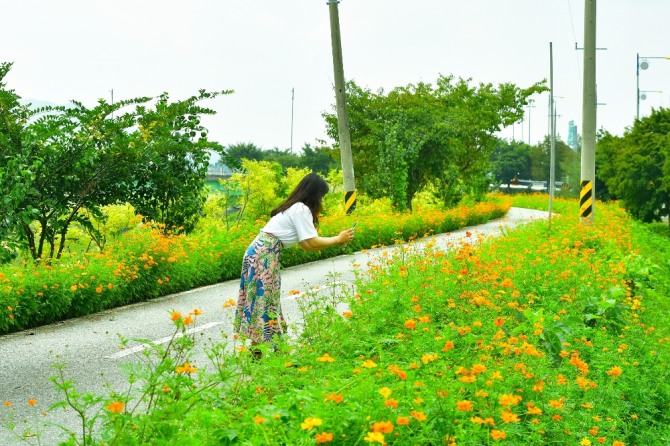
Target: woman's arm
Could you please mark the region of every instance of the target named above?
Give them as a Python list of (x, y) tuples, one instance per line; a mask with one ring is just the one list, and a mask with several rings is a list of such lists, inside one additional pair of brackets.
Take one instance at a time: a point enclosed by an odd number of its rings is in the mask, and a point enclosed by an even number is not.
[(316, 237), (304, 240), (298, 243), (305, 251), (311, 251), (322, 250), (329, 247), (341, 245), (348, 243), (354, 239), (354, 229), (350, 228), (340, 232), (337, 236), (331, 237)]

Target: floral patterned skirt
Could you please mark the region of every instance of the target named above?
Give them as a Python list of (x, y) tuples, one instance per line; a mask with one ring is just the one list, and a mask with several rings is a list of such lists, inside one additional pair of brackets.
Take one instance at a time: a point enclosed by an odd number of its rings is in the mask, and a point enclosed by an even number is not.
[(236, 332), (243, 337), (251, 340), (252, 344), (267, 343), (271, 341), (273, 336), (285, 333), (286, 325), (281, 311), (280, 300), (280, 251), (283, 244), (274, 236), (261, 231), (248, 248), (243, 259), (240, 287), (234, 326)]

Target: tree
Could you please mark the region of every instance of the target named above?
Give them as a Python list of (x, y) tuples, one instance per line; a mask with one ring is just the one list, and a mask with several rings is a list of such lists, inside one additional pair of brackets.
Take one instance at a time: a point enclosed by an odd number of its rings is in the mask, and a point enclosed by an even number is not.
[[(464, 80), (440, 76), (434, 86), (423, 83), (395, 88), (386, 95), (382, 89), (376, 93), (360, 88), (353, 82), (348, 83), (348, 111), (355, 170), (359, 179), (359, 188), (372, 197), (389, 196), (397, 208), (411, 208), (411, 200), (418, 191), (430, 184), (436, 185), (444, 205), (453, 206), (467, 193), (481, 194), (487, 188), (488, 158), (495, 148), (497, 139), (493, 135), (503, 127), (521, 119), (528, 96), (547, 89), (540, 83), (521, 90), (512, 84), (501, 84), (496, 88), (489, 84), (481, 84), (473, 88)], [(337, 136), (337, 118), (334, 113), (326, 114), (327, 132), (334, 140)]]
[(253, 160), (260, 161), (264, 159), (265, 155), (261, 148), (250, 142), (244, 143), (239, 143), (231, 144), (225, 148), (225, 154), (229, 157), (238, 161), (239, 163), (243, 159)]
[(339, 154), (335, 149), (325, 146), (313, 147), (307, 143), (302, 147), (301, 165), (307, 168), (311, 171), (318, 173), (322, 175), (327, 175), (329, 171), (337, 167), (338, 165), (336, 160)]
[[(169, 104), (166, 94), (160, 97), (154, 110), (148, 111), (144, 105), (151, 98), (138, 98), (109, 104), (102, 100), (91, 109), (76, 101), (67, 107), (45, 107), (33, 112), (18, 103), (20, 97), (1, 82), (12, 64), (1, 64), (0, 69), (0, 115), (4, 119), (0, 125), (0, 173), (3, 202), (0, 212), (0, 237), (28, 250), (34, 259), (60, 257), (65, 247), (67, 231), (73, 222), (78, 222), (94, 235), (96, 230), (90, 219), (104, 220), (100, 206), (129, 201), (146, 216), (169, 225), (179, 225), (187, 229), (197, 217), (209, 158), (208, 149), (220, 149), (219, 145), (206, 141), (206, 130), (200, 125), (199, 116), (214, 112), (196, 105), (197, 101), (221, 94), (203, 92), (187, 100)], [(126, 111), (134, 105), (136, 110)]]
[(663, 216), (668, 216), (670, 212), (670, 109), (661, 108), (653, 110), (650, 116), (635, 121), (633, 127), (626, 130), (622, 137), (613, 136), (606, 132), (602, 133), (597, 145), (596, 158), (598, 167), (597, 174), (603, 180), (610, 192), (617, 196), (633, 217), (645, 222), (659, 221)]
[(25, 203), (25, 198), (34, 191), (33, 184), (35, 177), (35, 172), (39, 167), (41, 160), (30, 160), (30, 151), (23, 145), (21, 136), (24, 127), (32, 115), (28, 107), (19, 103), (20, 97), (12, 90), (7, 90), (4, 78), (11, 68), (12, 64), (3, 62), (0, 66), (0, 204), (0, 240), (4, 243), (0, 247), (0, 263), (12, 256), (11, 252), (19, 245), (19, 239), (15, 227), (25, 224), (30, 224), (34, 217), (36, 209)]
[[(1, 112), (5, 123), (0, 143), (4, 155), (2, 163), (3, 193), (7, 206), (3, 208), (2, 237), (28, 249), (34, 259), (42, 259), (48, 246), (47, 258), (60, 257), (63, 251), (68, 228), (75, 221), (94, 232), (89, 216), (101, 217), (100, 206), (118, 201), (126, 185), (126, 173), (135, 161), (132, 150), (129, 149), (127, 130), (135, 124), (134, 113), (117, 113), (113, 119), (110, 114), (128, 105), (146, 102), (149, 98), (140, 98), (111, 105), (102, 100), (91, 110), (76, 101), (69, 107), (47, 107), (34, 111), (16, 105), (20, 97), (0, 84)], [(3, 77), (12, 65), (3, 63), (1, 73)]]
[(530, 147), (525, 143), (518, 141), (508, 142), (500, 139), (496, 148), (491, 156), (491, 171), (496, 181), (500, 184), (507, 184), (509, 187), (513, 179), (526, 178), (530, 178), (530, 167), (531, 163), (530, 152)]
[(280, 164), (285, 171), (289, 168), (295, 168), (301, 166), (301, 158), (299, 155), (292, 153), (290, 149), (279, 149), (277, 146), (272, 149), (264, 152), (264, 161), (274, 162)]
[(134, 173), (133, 182), (128, 200), (146, 219), (164, 224), (166, 231), (187, 232), (193, 229), (202, 213), (207, 194), (205, 183), (210, 156), (210, 151), (223, 152), (223, 147), (207, 139), (207, 130), (201, 123), (201, 116), (216, 114), (213, 110), (201, 107), (197, 104), (204, 99), (211, 99), (221, 94), (228, 94), (230, 91), (208, 92), (201, 90), (198, 95), (180, 101), (170, 102), (168, 94), (164, 92), (158, 99), (154, 109), (138, 108), (138, 129), (131, 137), (130, 146), (136, 150), (139, 157)]

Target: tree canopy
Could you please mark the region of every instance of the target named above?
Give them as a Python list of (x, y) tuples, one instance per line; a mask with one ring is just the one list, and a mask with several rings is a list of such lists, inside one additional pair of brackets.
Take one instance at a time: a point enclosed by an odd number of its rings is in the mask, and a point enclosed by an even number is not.
[[(388, 195), (399, 209), (411, 208), (412, 197), (431, 183), (438, 190), (445, 205), (454, 205), (467, 193), (482, 193), (488, 186), (488, 160), (496, 145), (495, 133), (522, 118), (524, 106), (531, 95), (547, 90), (541, 82), (523, 90), (511, 84), (469, 86), (469, 81), (440, 75), (435, 85), (420, 83), (396, 88), (387, 93), (380, 89), (377, 93), (361, 87), (351, 80), (347, 85), (347, 100), (352, 149), (358, 189), (374, 198)], [(338, 134), (336, 113), (324, 113), (329, 136), (336, 141)]]
[(192, 227), (202, 207), (204, 183), (211, 150), (221, 150), (220, 146), (207, 140), (207, 130), (200, 125), (200, 116), (214, 112), (196, 105), (199, 101), (230, 92), (201, 93), (186, 100), (170, 102), (166, 93), (161, 95), (153, 108), (145, 106), (152, 98), (145, 97), (109, 103), (101, 99), (96, 106), (89, 108), (75, 100), (67, 107), (46, 107), (35, 110), (19, 103), (20, 97), (5, 86), (4, 79), (12, 64), (0, 64), (0, 154), (0, 192), (4, 198), (0, 213), (0, 236), (4, 242), (27, 248), (35, 259), (60, 257), (65, 247), (66, 234), (72, 222), (78, 222), (94, 234), (90, 218), (102, 219), (101, 206), (121, 202), (130, 202), (148, 219), (187, 230)]
[(620, 199), (626, 209), (636, 218), (645, 222), (659, 221), (663, 216), (668, 216), (670, 212), (670, 109), (660, 108), (652, 111), (651, 115), (635, 121), (633, 127), (628, 129), (622, 137), (613, 136), (607, 132), (601, 132), (596, 151), (597, 174), (613, 195)]

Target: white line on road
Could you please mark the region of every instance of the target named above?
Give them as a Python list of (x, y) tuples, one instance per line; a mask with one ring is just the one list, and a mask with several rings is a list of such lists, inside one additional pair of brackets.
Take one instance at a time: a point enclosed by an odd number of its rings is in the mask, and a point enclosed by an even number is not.
[[(124, 357), (141, 351), (149, 347), (149, 344), (142, 344), (131, 348), (122, 350), (114, 354), (104, 357), (110, 359), (116, 359)], [(206, 330), (213, 327), (220, 325), (224, 323), (223, 321), (219, 321), (215, 322), (212, 322), (196, 327), (186, 330), (185, 334), (190, 334), (195, 333)], [(179, 338), (185, 335), (182, 333), (177, 333), (176, 335), (172, 336), (165, 337), (155, 341), (151, 341), (150, 344), (157, 345), (163, 344), (168, 342), (174, 338)]]

